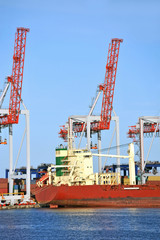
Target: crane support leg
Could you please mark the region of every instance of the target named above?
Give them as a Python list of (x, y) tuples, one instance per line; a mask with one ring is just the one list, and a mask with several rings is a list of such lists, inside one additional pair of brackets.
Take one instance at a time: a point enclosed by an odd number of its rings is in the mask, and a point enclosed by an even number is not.
[(13, 181), (12, 177), (13, 169), (13, 127), (11, 123), (9, 126), (9, 193), (12, 194), (13, 192)]
[(30, 199), (30, 127), (29, 116), (29, 112), (28, 110), (24, 110), (26, 111), (25, 118), (26, 116), (26, 151), (27, 165), (27, 169), (26, 169), (27, 175), (26, 184), (27, 182), (26, 187), (27, 187), (26, 190), (26, 194), (28, 199)]
[[(119, 117), (116, 115), (112, 117), (112, 121), (113, 120), (115, 121), (116, 133), (116, 144), (117, 148), (116, 150), (118, 157), (120, 154), (120, 142), (119, 127)], [(120, 177), (120, 158), (117, 158), (117, 174), (118, 172)], [(121, 182), (121, 178), (117, 179), (118, 184), (122, 183)]]
[[(99, 154), (101, 154), (101, 131), (98, 131), (97, 136), (98, 134), (98, 154)], [(98, 172), (101, 173), (102, 171), (102, 163), (101, 156), (99, 155), (98, 158)]]
[[(120, 117), (116, 116), (116, 122), (115, 120), (116, 126), (116, 139), (117, 151), (117, 155), (120, 155), (120, 143), (119, 128), (119, 118)], [(117, 158), (117, 171), (119, 174), (120, 176), (120, 158)], [(121, 184), (121, 179), (119, 179), (118, 183)]]
[(90, 152), (90, 116), (87, 116), (87, 148)]
[(143, 137), (144, 139), (143, 132), (143, 126), (144, 120), (141, 118), (139, 118), (140, 132), (140, 158), (141, 166), (140, 164), (141, 168), (141, 180), (142, 184), (145, 184), (145, 179), (143, 175), (144, 171), (144, 141)]
[(26, 110), (21, 110), (20, 114), (21, 114), (25, 115), (26, 125), (26, 174), (18, 175), (16, 175), (14, 170), (13, 169), (13, 131), (12, 127), (13, 128), (12, 124), (9, 125), (9, 193), (8, 200), (10, 200), (12, 206), (14, 203), (14, 201), (18, 199), (21, 200), (22, 196), (20, 195), (16, 196), (18, 195), (13, 194), (13, 183), (14, 179), (18, 179), (23, 178), (21, 179), (26, 179), (26, 195), (24, 195), (24, 199), (26, 200), (30, 200), (30, 131), (29, 114), (29, 110), (25, 109)]

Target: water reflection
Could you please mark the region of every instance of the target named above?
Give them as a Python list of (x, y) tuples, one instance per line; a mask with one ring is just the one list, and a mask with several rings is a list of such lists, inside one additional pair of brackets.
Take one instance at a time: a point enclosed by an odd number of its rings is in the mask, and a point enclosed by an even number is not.
[(0, 211), (0, 233), (1, 239), (13, 239), (13, 235), (16, 240), (22, 239), (27, 240), (32, 239), (36, 240), (43, 239), (54, 239), (58, 240), (63, 239), (92, 239), (121, 239), (125, 240), (134, 239), (158, 239), (160, 232), (159, 226), (160, 218), (160, 209), (108, 209), (86, 208), (74, 208), (66, 209), (31, 209), (27, 210), (23, 209), (6, 211)]

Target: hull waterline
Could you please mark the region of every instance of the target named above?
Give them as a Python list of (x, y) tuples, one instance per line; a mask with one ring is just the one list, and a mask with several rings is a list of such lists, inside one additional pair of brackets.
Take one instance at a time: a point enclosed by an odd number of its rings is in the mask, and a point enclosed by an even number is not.
[(85, 186), (56, 186), (48, 185), (50, 186), (45, 186), (37, 190), (35, 194), (37, 201), (42, 205), (55, 205), (63, 207), (106, 207), (110, 208), (112, 207), (116, 208), (133, 207), (147, 208), (156, 207), (160, 208), (160, 187), (158, 186), (137, 185), (133, 186), (103, 186), (99, 185)]

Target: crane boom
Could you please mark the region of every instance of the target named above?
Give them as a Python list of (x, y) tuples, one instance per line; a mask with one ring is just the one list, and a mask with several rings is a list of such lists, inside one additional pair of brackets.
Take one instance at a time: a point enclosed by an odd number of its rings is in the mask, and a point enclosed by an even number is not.
[(20, 105), (21, 99), (22, 87), (23, 77), (24, 63), (25, 53), (26, 39), (26, 35), (29, 30), (28, 28), (17, 28), (17, 31), (15, 35), (15, 42), (14, 49), (13, 62), (12, 73), (11, 77), (8, 77), (8, 82), (12, 83), (11, 84), (10, 98), (9, 105), (9, 114), (5, 116), (1, 116), (0, 119), (0, 125), (17, 124), (19, 120)]
[[(143, 133), (148, 137), (153, 136), (153, 133), (156, 132), (156, 136), (160, 136), (160, 123), (145, 123), (143, 127)], [(136, 139), (136, 136), (139, 137), (140, 131), (140, 130), (139, 126), (133, 125), (135, 126), (131, 126), (127, 134), (128, 134), (128, 137), (131, 138)]]
[(115, 84), (117, 68), (118, 59), (119, 53), (120, 43), (124, 40), (115, 38), (116, 39), (112, 39), (112, 44), (109, 45), (109, 49), (108, 54), (106, 68), (105, 79), (103, 87), (103, 95), (101, 113), (101, 120), (99, 128), (101, 130), (110, 128), (111, 114), (113, 106), (113, 100)]
[[(101, 111), (100, 119), (99, 121), (95, 121), (90, 123), (90, 128), (91, 132), (97, 132), (101, 130), (105, 130), (110, 128), (111, 115), (113, 106), (113, 100), (115, 84), (117, 68), (119, 52), (120, 44), (120, 43), (124, 41), (122, 39), (114, 38), (109, 45), (108, 55), (107, 60), (105, 76), (105, 80), (103, 84), (99, 85), (99, 93), (103, 92), (102, 104)], [(73, 125), (73, 130), (75, 134), (79, 133), (83, 131), (86, 131), (87, 127), (86, 123), (82, 122), (74, 122)], [(63, 125), (63, 129), (60, 129), (59, 135), (62, 138), (66, 141), (67, 137), (67, 130)], [(94, 109), (95, 105), (91, 108)], [(99, 96), (101, 94), (98, 94), (98, 98)], [(92, 115), (92, 111), (90, 111), (91, 113)]]

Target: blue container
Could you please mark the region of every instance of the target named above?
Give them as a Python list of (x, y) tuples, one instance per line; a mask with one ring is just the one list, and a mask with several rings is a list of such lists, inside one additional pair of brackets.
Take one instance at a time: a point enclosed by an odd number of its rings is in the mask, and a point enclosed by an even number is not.
[(17, 190), (18, 190), (19, 185), (18, 187), (18, 185), (14, 185), (14, 189)]

